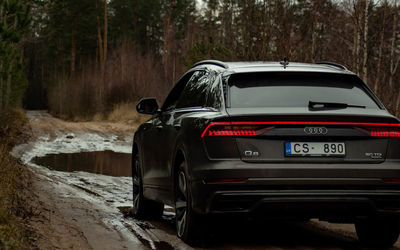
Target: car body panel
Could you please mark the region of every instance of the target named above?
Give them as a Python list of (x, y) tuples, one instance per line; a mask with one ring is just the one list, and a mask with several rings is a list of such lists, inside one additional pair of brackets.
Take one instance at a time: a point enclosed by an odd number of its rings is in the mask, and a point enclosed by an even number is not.
[[(322, 124), (328, 122), (367, 123), (380, 123), (399, 124), (399, 120), (387, 112), (381, 103), (364, 83), (366, 91), (377, 104), (377, 108), (346, 108), (315, 110), (305, 107), (277, 107), (229, 108), (229, 97), (226, 82), (231, 75), (267, 72), (339, 74), (361, 81), (354, 73), (334, 66), (324, 65), (291, 63), (286, 68), (275, 62), (263, 63), (226, 63), (222, 66), (202, 64), (191, 69), (181, 78), (172, 92), (191, 80), (198, 71), (207, 71), (212, 79), (209, 83), (206, 104), (202, 106), (167, 109), (170, 96), (159, 112), (139, 127), (134, 136), (134, 142), (141, 155), (143, 170), (144, 197), (174, 206), (174, 193), (175, 171), (181, 153), (186, 161), (188, 178), (193, 199), (192, 208), (199, 213), (267, 213), (272, 216), (277, 212), (292, 215), (296, 207), (303, 211), (299, 216), (321, 217), (328, 216), (332, 217), (345, 215), (354, 218), (373, 213), (391, 213), (400, 214), (400, 183), (395, 181), (400, 177), (400, 138), (374, 138), (365, 133), (365, 127), (328, 124)], [(243, 136), (203, 137), (207, 128), (214, 123), (222, 123), (227, 124), (245, 122), (315, 122), (311, 127), (326, 127), (330, 132), (325, 135), (308, 135), (303, 132), (308, 124), (287, 125), (283, 126), (275, 125), (273, 129), (254, 137)], [(338, 141), (346, 143), (346, 155), (342, 157), (286, 157), (284, 151), (284, 143), (289, 141), (322, 142)], [(247, 157), (246, 151), (258, 152), (257, 157)], [(326, 211), (320, 214), (314, 208)], [(348, 214), (344, 213), (346, 207), (350, 208)]]

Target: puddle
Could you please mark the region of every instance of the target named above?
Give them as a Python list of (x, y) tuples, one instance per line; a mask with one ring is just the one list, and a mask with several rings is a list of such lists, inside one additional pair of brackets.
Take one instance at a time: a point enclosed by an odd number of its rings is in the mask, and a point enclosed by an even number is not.
[(32, 160), (35, 164), (43, 166), (53, 170), (68, 172), (82, 171), (87, 172), (106, 175), (113, 176), (131, 176), (131, 154), (123, 153), (118, 153), (111, 151), (98, 151), (94, 152), (88, 152), (64, 154), (50, 154), (43, 157), (36, 157)]

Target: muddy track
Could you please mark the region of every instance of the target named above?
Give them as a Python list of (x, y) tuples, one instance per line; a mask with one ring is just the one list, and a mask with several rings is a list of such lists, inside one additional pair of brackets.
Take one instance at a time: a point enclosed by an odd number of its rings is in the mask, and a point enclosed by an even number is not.
[[(173, 208), (166, 207), (161, 221), (139, 221), (133, 218), (130, 211), (132, 201), (131, 182), (130, 177), (115, 177), (82, 172), (69, 172), (53, 171), (32, 162), (33, 157), (61, 153), (72, 153), (109, 150), (117, 152), (129, 153), (131, 149), (131, 141), (136, 124), (103, 122), (91, 122), (77, 123), (63, 121), (53, 117), (44, 111), (27, 111), (32, 128), (33, 139), (29, 143), (15, 147), (13, 154), (21, 159), (33, 173), (33, 181), (32, 188), (34, 195), (29, 199), (36, 212), (30, 224), (37, 232), (37, 247), (43, 249), (193, 249), (175, 237)], [(198, 248), (215, 249), (312, 249), (316, 248), (335, 249), (357, 249), (361, 248), (356, 238), (353, 226), (348, 224), (332, 224), (316, 221), (304, 223), (294, 223), (278, 221), (272, 222), (240, 221), (233, 218), (215, 222), (209, 227), (201, 242), (198, 243)], [(394, 249), (400, 249), (399, 240)]]

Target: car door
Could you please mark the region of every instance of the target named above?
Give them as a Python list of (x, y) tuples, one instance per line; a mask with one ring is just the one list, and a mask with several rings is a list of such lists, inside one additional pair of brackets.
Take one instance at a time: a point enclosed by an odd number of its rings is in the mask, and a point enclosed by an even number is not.
[(173, 115), (180, 96), (188, 81), (195, 71), (191, 71), (184, 75), (173, 88), (165, 100), (161, 108), (161, 112), (157, 114), (150, 120), (151, 126), (146, 133), (145, 144), (152, 144), (146, 148), (150, 149), (152, 150), (144, 150), (146, 166), (146, 170), (143, 177), (146, 189), (154, 189), (156, 192), (147, 193), (150, 190), (145, 190), (146, 196), (160, 201), (164, 201), (165, 197), (169, 190), (168, 182), (165, 177), (168, 167), (167, 155), (170, 150), (166, 142), (168, 141), (169, 136), (167, 128), (169, 125), (173, 123)]
[(159, 164), (161, 177), (160, 181), (165, 189), (167, 190), (172, 188), (172, 173), (174, 152), (178, 135), (181, 131), (183, 117), (184, 117), (192, 112), (200, 112), (202, 108), (206, 105), (206, 98), (209, 87), (209, 79), (208, 79), (210, 72), (205, 70), (197, 70), (192, 74), (190, 79), (185, 85), (185, 87), (175, 107), (161, 114), (160, 122), (160, 135), (158, 139), (161, 151), (159, 152), (160, 160)]

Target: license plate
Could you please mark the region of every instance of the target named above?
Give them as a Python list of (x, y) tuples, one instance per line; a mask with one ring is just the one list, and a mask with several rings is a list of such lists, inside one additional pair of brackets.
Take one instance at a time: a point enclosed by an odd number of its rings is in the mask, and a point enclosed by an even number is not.
[(345, 142), (285, 142), (285, 155), (288, 156), (345, 156)]

